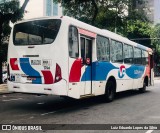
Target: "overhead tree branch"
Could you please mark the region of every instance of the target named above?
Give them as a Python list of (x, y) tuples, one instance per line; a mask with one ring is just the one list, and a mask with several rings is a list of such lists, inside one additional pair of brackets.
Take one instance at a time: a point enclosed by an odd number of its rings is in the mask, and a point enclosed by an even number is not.
[(92, 24), (93, 25), (94, 25), (96, 17), (97, 17), (98, 12), (98, 8), (97, 4), (95, 0), (91, 0), (92, 2), (93, 7), (95, 8), (93, 17), (91, 22)]

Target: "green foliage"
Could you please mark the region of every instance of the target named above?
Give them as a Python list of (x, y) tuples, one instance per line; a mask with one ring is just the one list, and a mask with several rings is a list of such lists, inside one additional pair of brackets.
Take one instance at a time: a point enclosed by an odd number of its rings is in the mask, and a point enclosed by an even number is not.
[(9, 23), (10, 21), (15, 22), (18, 20), (20, 20), (23, 16), (24, 11), (27, 4), (29, 0), (25, 0), (22, 6), (23, 7), (19, 7), (19, 0), (3, 0), (2, 2), (1, 0), (0, 7), (0, 85), (2, 82), (2, 61), (6, 61), (7, 55), (7, 46), (9, 46), (3, 43), (8, 40), (11, 28), (10, 29)]
[(8, 1), (4, 0), (4, 2), (0, 4), (0, 12), (4, 14), (7, 13), (13, 13), (18, 10), (16, 9), (19, 9), (19, 0), (13, 0), (15, 1), (11, 0), (13, 1)]
[(1, 48), (0, 53), (3, 58), (1, 59), (3, 63), (4, 62), (7, 61), (7, 54), (8, 48), (8, 44), (4, 43), (3, 43)]
[(160, 24), (158, 24), (156, 25), (155, 26), (152, 31), (151, 34), (151, 38), (154, 38), (152, 40), (152, 44), (154, 47), (156, 52), (158, 52), (160, 56)]
[(0, 13), (4, 15), (5, 17), (5, 22), (12, 20), (10, 21), (15, 22), (16, 22), (16, 21), (21, 19), (23, 16), (23, 10), (22, 12), (19, 8), (20, 3), (19, 0), (15, 0), (7, 1), (9, 0), (4, 0), (4, 3), (0, 4)]
[(151, 27), (150, 23), (141, 21), (140, 20), (136, 20), (134, 21), (128, 21), (127, 26), (127, 31), (129, 34), (133, 34), (133, 36), (137, 34), (146, 36), (150, 36), (151, 31)]
[(97, 15), (98, 11), (97, 4), (95, 0), (53, 0), (53, 2), (58, 3), (56, 2), (60, 2), (64, 10), (62, 11), (64, 11), (64, 15), (65, 15), (76, 18), (76, 19), (80, 20), (89, 24), (93, 24), (94, 26), (95, 19)]
[[(70, 16), (87, 23), (93, 25), (102, 29), (107, 29), (114, 32), (116, 31), (117, 33), (127, 37), (131, 39), (144, 38), (150, 38), (151, 27), (144, 11), (145, 7), (145, 1), (143, 0), (53, 0), (54, 2), (58, 2), (62, 4), (62, 7), (64, 7), (64, 15)], [(139, 43), (143, 44), (143, 45), (151, 47), (150, 42), (151, 44), (151, 39), (145, 40), (141, 40), (136, 41)], [(141, 7), (138, 11), (136, 8), (136, 3), (139, 3)], [(96, 8), (96, 7), (97, 6), (98, 11), (95, 18)], [(94, 1), (96, 5), (94, 7), (93, 2)]]
[(152, 44), (154, 48), (155, 52), (154, 57), (154, 59), (156, 66), (159, 65), (160, 65), (160, 24), (158, 24), (154, 26), (152, 32), (151, 31)]
[[(53, 0), (53, 2), (57, 3), (57, 2), (61, 3), (62, 6), (64, 10), (64, 15), (70, 16), (87, 23), (99, 27), (99, 28), (108, 29), (114, 32), (115, 28), (122, 34), (124, 34), (125, 31), (126, 33), (126, 25), (129, 20), (140, 20), (144, 22), (148, 21), (146, 15), (145, 17), (144, 11), (143, 9), (139, 10), (137, 10), (135, 9), (135, 5), (137, 2), (142, 3), (145, 1), (143, 0)], [(96, 13), (96, 8), (97, 6), (97, 11)], [(96, 16), (96, 17), (93, 16), (97, 15)], [(94, 20), (94, 24), (93, 22)]]
[(127, 26), (127, 37), (130, 39), (132, 39), (138, 43), (142, 44), (149, 47), (153, 47), (151, 45), (150, 35), (152, 30), (151, 24), (149, 22), (145, 22), (138, 20), (134, 20), (136, 21), (128, 21)]

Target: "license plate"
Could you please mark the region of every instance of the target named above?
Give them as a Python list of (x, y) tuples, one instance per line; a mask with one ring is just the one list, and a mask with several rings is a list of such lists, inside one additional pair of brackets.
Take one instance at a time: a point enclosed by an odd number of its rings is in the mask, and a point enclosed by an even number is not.
[(36, 78), (34, 77), (27, 77), (28, 82), (29, 81), (36, 80)]

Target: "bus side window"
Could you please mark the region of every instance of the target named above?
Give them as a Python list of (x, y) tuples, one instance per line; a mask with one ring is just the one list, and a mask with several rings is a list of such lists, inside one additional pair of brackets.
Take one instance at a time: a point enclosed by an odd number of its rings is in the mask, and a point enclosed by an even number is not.
[(85, 38), (82, 38), (81, 36), (81, 57), (84, 61), (85, 57)]
[(148, 65), (149, 63), (148, 56), (149, 56), (147, 51), (142, 50), (142, 65)]
[(123, 44), (120, 42), (113, 40), (111, 40), (111, 61), (114, 62), (119, 62), (119, 63), (123, 62), (123, 51), (122, 53), (123, 48)]
[(135, 47), (134, 50), (134, 64), (136, 64), (141, 65), (142, 63), (142, 53), (141, 49)]
[(124, 63), (128, 64), (132, 64), (133, 62), (133, 47), (127, 44), (124, 44), (123, 51)]
[(76, 27), (72, 26), (70, 26), (69, 29), (69, 46), (68, 44), (69, 52), (69, 56), (72, 58), (78, 58), (79, 56), (79, 51), (78, 36), (78, 31)]
[(109, 57), (110, 50), (109, 39), (105, 37), (98, 35), (97, 34), (97, 39), (96, 44), (97, 42), (97, 57), (98, 61), (109, 61), (110, 60)]

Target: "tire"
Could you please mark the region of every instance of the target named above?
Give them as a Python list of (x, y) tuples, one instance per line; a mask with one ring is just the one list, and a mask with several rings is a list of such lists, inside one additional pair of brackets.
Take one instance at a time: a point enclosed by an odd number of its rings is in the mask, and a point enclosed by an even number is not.
[(115, 83), (111, 80), (110, 79), (107, 83), (105, 91), (104, 100), (107, 102), (112, 102), (114, 100), (115, 94)]
[(142, 93), (146, 92), (146, 82), (144, 80), (143, 87), (139, 89), (139, 92)]

